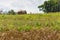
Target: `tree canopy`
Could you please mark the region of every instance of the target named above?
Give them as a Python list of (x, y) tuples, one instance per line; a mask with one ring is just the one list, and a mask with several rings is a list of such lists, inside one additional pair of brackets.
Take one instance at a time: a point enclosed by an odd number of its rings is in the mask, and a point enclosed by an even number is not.
[(60, 12), (60, 1), (58, 0), (47, 0), (49, 1), (45, 1), (44, 4), (38, 6), (39, 10), (41, 10), (45, 12)]
[(12, 14), (15, 15), (16, 14), (14, 10), (10, 10), (9, 9), (8, 14)]

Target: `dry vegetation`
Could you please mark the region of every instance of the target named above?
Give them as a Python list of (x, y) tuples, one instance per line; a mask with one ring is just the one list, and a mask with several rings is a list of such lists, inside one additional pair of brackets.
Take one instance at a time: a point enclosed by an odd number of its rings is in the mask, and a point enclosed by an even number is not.
[(60, 31), (54, 30), (49, 29), (51, 28), (41, 28), (40, 30), (36, 30), (24, 31), (18, 32), (20, 31), (10, 31), (0, 32), (0, 40), (60, 40)]

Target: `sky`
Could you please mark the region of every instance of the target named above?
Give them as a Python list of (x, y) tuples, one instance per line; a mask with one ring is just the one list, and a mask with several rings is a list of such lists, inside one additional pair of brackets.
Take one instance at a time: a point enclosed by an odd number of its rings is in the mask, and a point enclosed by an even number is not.
[(0, 0), (0, 9), (6, 11), (13, 9), (14, 11), (25, 10), (29, 13), (30, 12), (34, 13), (41, 12), (43, 11), (39, 11), (38, 6), (42, 4), (44, 4), (42, 3), (46, 0)]

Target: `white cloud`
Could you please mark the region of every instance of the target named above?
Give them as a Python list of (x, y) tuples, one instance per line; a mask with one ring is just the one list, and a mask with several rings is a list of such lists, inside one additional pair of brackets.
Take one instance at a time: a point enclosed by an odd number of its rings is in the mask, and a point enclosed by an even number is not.
[(27, 10), (29, 12), (39, 12), (37, 6), (43, 3), (43, 1), (46, 1), (44, 0), (0, 0), (0, 8), (2, 8), (6, 10), (13, 9), (16, 11), (21, 10), (19, 9)]

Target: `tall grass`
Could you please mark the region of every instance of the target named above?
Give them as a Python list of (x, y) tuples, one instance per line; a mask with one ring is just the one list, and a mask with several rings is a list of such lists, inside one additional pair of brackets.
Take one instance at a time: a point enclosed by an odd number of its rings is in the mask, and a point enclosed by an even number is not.
[(38, 29), (46, 27), (48, 27), (55, 30), (60, 30), (60, 26), (59, 28), (60, 24), (60, 14), (58, 13), (51, 13), (47, 14), (30, 14), (18, 15), (0, 15), (0, 31), (4, 31), (13, 30), (19, 30), (17, 31), (26, 30), (27, 31), (33, 29)]

